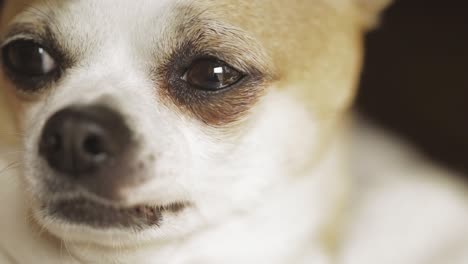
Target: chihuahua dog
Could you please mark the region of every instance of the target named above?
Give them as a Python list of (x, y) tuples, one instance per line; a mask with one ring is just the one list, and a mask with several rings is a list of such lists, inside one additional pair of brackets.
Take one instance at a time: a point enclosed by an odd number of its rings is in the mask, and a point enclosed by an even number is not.
[[(377, 24), (379, 15), (388, 4), (388, 0), (254, 0), (244, 1), (222, 0), (4, 0), (1, 9), (1, 117), (0, 230), (0, 263), (37, 264), (108, 263), (187, 264), (252, 263), (262, 264), (287, 263), (361, 263), (466, 263), (467, 208), (464, 189), (449, 182), (442, 184), (419, 180), (433, 174), (445, 177), (446, 171), (437, 168), (429, 169), (415, 154), (401, 155), (399, 145), (363, 122), (348, 117), (347, 110), (352, 102), (361, 67), (363, 34)], [(419, 160), (408, 165), (405, 160)]]

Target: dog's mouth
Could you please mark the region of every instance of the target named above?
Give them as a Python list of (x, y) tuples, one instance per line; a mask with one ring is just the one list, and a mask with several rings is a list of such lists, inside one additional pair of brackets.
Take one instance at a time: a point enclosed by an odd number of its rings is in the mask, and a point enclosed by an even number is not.
[(50, 203), (43, 207), (47, 215), (54, 218), (71, 224), (84, 225), (99, 229), (118, 228), (130, 228), (133, 230), (142, 230), (153, 227), (160, 227), (163, 217), (167, 214), (177, 214), (187, 207), (188, 203), (182, 202), (178, 202), (163, 206), (141, 205), (130, 207), (122, 207), (103, 204), (83, 198), (57, 201)]

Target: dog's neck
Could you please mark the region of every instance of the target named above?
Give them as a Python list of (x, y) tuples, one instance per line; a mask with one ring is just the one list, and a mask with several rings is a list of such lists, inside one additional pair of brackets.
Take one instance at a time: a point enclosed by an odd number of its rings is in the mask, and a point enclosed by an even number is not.
[[(334, 147), (329, 149), (320, 161), (301, 175), (297, 175), (287, 180), (275, 190), (271, 190), (264, 199), (265, 203), (246, 214), (233, 215), (221, 222), (198, 231), (190, 236), (181, 239), (161, 242), (156, 245), (141, 246), (129, 249), (109, 249), (81, 244), (74, 244), (57, 241), (32, 225), (28, 213), (28, 203), (22, 195), (20, 177), (11, 171), (0, 178), (1, 193), (5, 195), (2, 211), (4, 215), (9, 217), (2, 220), (0, 233), (4, 234), (0, 240), (0, 247), (19, 263), (38, 263), (37, 259), (43, 257), (50, 263), (74, 263), (78, 262), (89, 263), (151, 263), (290, 263), (305, 260), (307, 264), (313, 259), (326, 259), (333, 244), (337, 220), (346, 200), (348, 183), (342, 156), (341, 143), (337, 142)], [(30, 255), (31, 250), (36, 253)]]

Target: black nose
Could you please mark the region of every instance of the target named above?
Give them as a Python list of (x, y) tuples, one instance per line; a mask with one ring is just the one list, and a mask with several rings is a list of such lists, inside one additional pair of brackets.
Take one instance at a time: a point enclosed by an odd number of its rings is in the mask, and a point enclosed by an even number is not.
[(130, 130), (126, 125), (122, 116), (109, 108), (102, 106), (74, 106), (59, 111), (49, 118), (44, 127), (39, 145), (39, 151), (41, 156), (45, 158), (51, 168), (63, 175), (75, 178), (85, 177), (91, 174), (106, 174), (104, 170), (109, 170), (129, 148), (130, 142)]

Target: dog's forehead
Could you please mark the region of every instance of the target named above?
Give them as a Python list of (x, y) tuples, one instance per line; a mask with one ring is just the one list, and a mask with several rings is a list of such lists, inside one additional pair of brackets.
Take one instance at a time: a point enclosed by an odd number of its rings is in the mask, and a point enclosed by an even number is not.
[[(209, 32), (217, 34), (219, 41), (228, 40), (223, 31), (229, 28), (235, 30), (238, 38), (250, 38), (250, 43), (240, 41), (236, 45), (247, 47), (256, 39), (252, 37), (254, 31), (247, 27), (242, 28), (243, 25), (234, 13), (241, 13), (246, 6), (240, 5), (236, 8), (228, 1), (194, 0), (164, 0), (158, 1), (144, 0), (136, 2), (121, 0), (112, 0), (94, 1), (90, 0), (68, 1), (59, 0), (35, 1), (19, 0), (19, 2), (8, 1), (3, 19), (2, 28), (9, 24), (20, 25), (15, 28), (21, 30), (27, 28), (31, 31), (39, 32), (42, 36), (51, 35), (53, 40), (69, 52), (80, 58), (96, 49), (107, 48), (124, 44), (126, 48), (151, 53), (166, 53), (184, 39), (188, 31), (200, 35)], [(260, 49), (252, 52), (261, 53)], [(19, 30), (8, 30), (16, 33)]]
[(119, 0), (103, 0), (99, 1), (87, 0), (72, 1), (64, 0), (16, 0), (7, 2), (6, 16), (3, 17), (4, 24), (20, 11), (27, 10), (23, 16), (23, 20), (41, 21), (50, 25), (67, 37), (74, 36), (75, 44), (83, 45), (95, 43), (99, 43), (99, 39), (116, 39), (124, 35), (135, 38), (156, 37), (160, 34), (172, 34), (180, 24), (190, 27), (192, 23), (185, 23), (195, 17), (221, 21), (239, 28), (257, 38), (272, 56), (293, 57), (297, 52), (304, 56), (311, 52), (320, 52), (328, 35), (343, 31), (337, 28), (347, 25), (352, 25), (354, 21), (343, 21), (352, 17), (346, 12), (352, 9), (351, 0), (294, 0), (290, 1), (282, 0), (275, 1), (263, 0), (237, 1), (233, 0), (160, 0), (156, 1), (148, 0), (133, 1)]
[[(169, 28), (178, 16), (176, 7), (187, 1), (157, 0), (159, 1), (143, 0), (139, 1), (109, 0), (96, 1), (90, 0), (68, 1), (70, 0), (22, 0), (16, 1), (8, 1), (5, 10), (6, 16), (3, 17), (4, 25), (10, 23), (13, 17), (17, 16), (13, 21), (17, 23), (28, 23), (35, 24), (38, 31), (43, 30), (46, 26), (58, 38), (57, 41), (63, 41), (69, 38), (73, 37), (83, 45), (92, 44), (102, 39), (116, 39), (126, 34), (135, 34), (157, 35), (161, 28)], [(160, 22), (164, 20), (163, 24)]]
[[(81, 22), (84, 22), (84, 18), (94, 18), (105, 19), (109, 17), (119, 18), (122, 21), (131, 20), (135, 22), (143, 18), (158, 17), (169, 11), (174, 7), (184, 7), (199, 11), (204, 10), (208, 10), (219, 15), (219, 18), (224, 18), (246, 25), (255, 23), (257, 27), (264, 28), (275, 25), (281, 25), (285, 27), (292, 23), (285, 23), (286, 20), (295, 21), (295, 17), (302, 17), (305, 15), (316, 20), (321, 19), (326, 16), (332, 9), (339, 10), (343, 10), (347, 9), (351, 6), (352, 0), (291, 0), (293, 1), (281, 0), (274, 1), (262, 0), (241, 1), (233, 0), (160, 0), (156, 1), (146, 0), (135, 1), (115, 0), (104, 0), (100, 1), (84, 0), (73, 1), (69, 0), (13, 0), (6, 1), (6, 8), (11, 10), (6, 12), (8, 21), (8, 15), (14, 15), (29, 7), (39, 11), (38, 8), (45, 9), (52, 9), (59, 12), (66, 13), (69, 20), (75, 15), (80, 17)], [(269, 24), (257, 24), (262, 21), (271, 23)], [(307, 19), (301, 23), (308, 23)], [(185, 12), (181, 8), (179, 12)], [(177, 13), (172, 13), (172, 15), (177, 15)]]
[[(271, 61), (269, 66), (278, 78), (278, 87), (295, 87), (300, 96), (316, 108), (326, 111), (330, 108), (342, 107), (350, 99), (359, 71), (361, 29), (351, 0), (281, 0), (277, 1), (261, 0), (240, 1), (228, 0), (142, 0), (138, 1), (118, 0), (81, 0), (75, 1), (53, 0), (41, 1), (16, 0), (7, 2), (7, 16), (3, 17), (4, 22), (22, 10), (27, 10), (21, 17), (26, 20), (42, 20), (64, 37), (57, 39), (77, 54), (85, 49), (92, 52), (94, 48), (122, 40), (135, 50), (154, 53), (154, 49), (170, 49), (173, 44), (172, 38), (180, 37), (180, 26), (192, 28), (200, 18), (220, 22), (238, 29), (256, 41)], [(163, 45), (152, 45), (163, 39)]]

